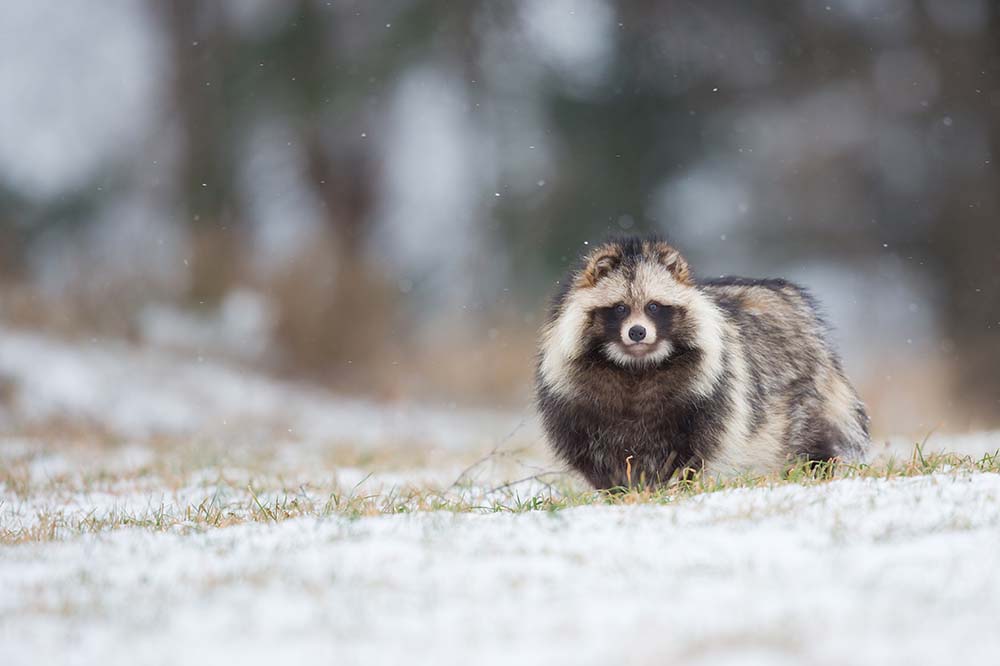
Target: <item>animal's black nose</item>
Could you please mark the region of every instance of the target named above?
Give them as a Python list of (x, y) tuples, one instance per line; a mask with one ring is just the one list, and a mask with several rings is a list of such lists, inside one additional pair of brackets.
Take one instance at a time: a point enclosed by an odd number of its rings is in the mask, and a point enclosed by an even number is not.
[(638, 325), (634, 325), (629, 329), (628, 334), (630, 339), (636, 342), (643, 340), (646, 336), (646, 329), (642, 326)]

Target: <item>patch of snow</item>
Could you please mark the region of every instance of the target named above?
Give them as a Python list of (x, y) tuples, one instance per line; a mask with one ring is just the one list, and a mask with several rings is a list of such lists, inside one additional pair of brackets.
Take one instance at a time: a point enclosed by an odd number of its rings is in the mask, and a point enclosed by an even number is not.
[(228, 294), (218, 310), (207, 314), (200, 314), (164, 305), (150, 305), (143, 309), (139, 319), (142, 338), (155, 346), (210, 355), (214, 357), (233, 357), (246, 360), (262, 360), (273, 341), (272, 334), (276, 319), (272, 304), (259, 294), (248, 289), (239, 289)]
[(45, 663), (164, 664), (227, 662), (269, 665), (288, 662), (485, 664), (710, 663), (922, 664), (986, 662), (1000, 647), (995, 621), (1000, 609), (1000, 475), (978, 474), (891, 480), (850, 480), (809, 487), (783, 486), (707, 494), (665, 506), (591, 506), (551, 513), (535, 512), (520, 515), (428, 513), (357, 519), (301, 519), (182, 534), (125, 530), (59, 542), (6, 547), (0, 550), (0, 654), (8, 666)]
[[(519, 416), (488, 410), (457, 410), (409, 404), (386, 405), (329, 394), (321, 390), (266, 378), (253, 372), (200, 357), (184, 356), (112, 341), (79, 344), (0, 328), (0, 375), (15, 387), (10, 417), (39, 422), (53, 419), (76, 420), (99, 425), (122, 437), (147, 438), (160, 434), (181, 435), (257, 434), (271, 438), (279, 431), (288, 439), (316, 443), (346, 442), (368, 446), (388, 442), (409, 442), (456, 448), (473, 448), (494, 445), (518, 426)], [(524, 432), (534, 432), (532, 424)]]

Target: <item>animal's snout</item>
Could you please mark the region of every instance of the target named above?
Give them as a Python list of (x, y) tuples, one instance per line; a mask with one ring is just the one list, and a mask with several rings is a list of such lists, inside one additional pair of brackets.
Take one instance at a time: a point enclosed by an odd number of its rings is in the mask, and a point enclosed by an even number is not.
[(646, 330), (643, 326), (639, 325), (634, 325), (628, 330), (628, 335), (631, 340), (635, 342), (639, 342), (645, 339), (646, 335)]

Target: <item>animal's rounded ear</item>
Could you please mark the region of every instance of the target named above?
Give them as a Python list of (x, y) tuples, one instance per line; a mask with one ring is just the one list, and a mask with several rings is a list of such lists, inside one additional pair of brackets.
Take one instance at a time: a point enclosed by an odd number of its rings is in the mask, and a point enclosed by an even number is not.
[(585, 285), (590, 286), (596, 285), (598, 281), (610, 273), (619, 265), (620, 259), (617, 253), (609, 252), (599, 252), (589, 259), (581, 277)]
[(594, 260), (593, 269), (596, 279), (603, 277), (615, 269), (619, 261), (617, 256), (613, 255), (605, 255)]
[(659, 262), (668, 269), (673, 276), (681, 283), (690, 284), (692, 280), (689, 266), (687, 262), (676, 249), (664, 243), (659, 243), (656, 248)]

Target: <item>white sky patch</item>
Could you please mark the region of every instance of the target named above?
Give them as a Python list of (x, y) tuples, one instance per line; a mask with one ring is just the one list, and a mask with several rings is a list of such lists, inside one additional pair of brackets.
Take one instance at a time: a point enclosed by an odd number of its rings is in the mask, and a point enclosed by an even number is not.
[(253, 225), (254, 241), (257, 248), (254, 258), (256, 265), (265, 272), (282, 268), (301, 257), (308, 245), (316, 240), (316, 233), (324, 223), (321, 205), (314, 192), (310, 189), (305, 168), (306, 159), (298, 137), (289, 127), (273, 118), (266, 118), (253, 127), (240, 168), (240, 188), (248, 203), (248, 215)]
[(0, 169), (7, 180), (31, 195), (46, 197), (84, 183), (102, 163), (136, 149), (146, 135), (150, 124), (158, 119), (159, 89), (163, 81), (163, 56), (158, 33), (149, 18), (146, 5), (125, 0), (108, 0), (96, 3), (68, 3), (51, 0), (0, 3), (0, 91)]
[[(872, 280), (868, 271), (831, 262), (812, 262), (790, 267), (788, 277), (802, 284), (808, 285), (813, 294), (821, 301), (825, 314), (836, 326), (838, 346), (850, 351), (850, 355), (860, 368), (864, 363), (885, 357), (889, 350), (899, 353), (924, 355), (934, 353), (933, 342), (937, 339), (933, 311), (926, 287), (906, 266), (896, 262), (887, 262), (882, 268), (878, 280)], [(870, 342), (873, 338), (890, 342), (884, 347), (872, 348)], [(912, 347), (905, 344), (911, 339)]]
[(387, 248), (392, 263), (384, 266), (387, 272), (395, 272), (400, 277), (427, 272), (436, 291), (458, 297), (465, 295), (470, 282), (468, 275), (477, 268), (469, 265), (469, 256), (479, 242), (477, 218), (481, 185), (478, 170), (474, 129), (467, 112), (466, 101), (443, 73), (431, 67), (418, 67), (404, 77), (390, 101), (392, 108), (385, 136), (370, 136), (371, 140), (381, 142), (384, 195), (379, 213), (380, 229), (379, 249)]
[(749, 190), (736, 173), (719, 165), (705, 165), (700, 168), (685, 173), (668, 181), (658, 192), (653, 203), (655, 218), (663, 221), (670, 236), (680, 235), (694, 242), (703, 241), (707, 238), (714, 240), (734, 227), (750, 210), (751, 202)]
[(874, 134), (875, 124), (872, 103), (866, 90), (856, 82), (847, 81), (829, 85), (794, 100), (781, 100), (763, 105), (755, 111), (748, 111), (737, 120), (744, 128), (740, 147), (750, 152), (758, 162), (768, 164), (770, 169), (790, 171), (797, 169), (803, 162), (833, 158), (848, 150), (866, 145)]
[(612, 8), (602, 0), (547, 0), (543, 2), (522, 2), (521, 21), (526, 33), (535, 47), (549, 65), (579, 85), (587, 86), (599, 83), (605, 75), (608, 67), (612, 44), (615, 15)]

